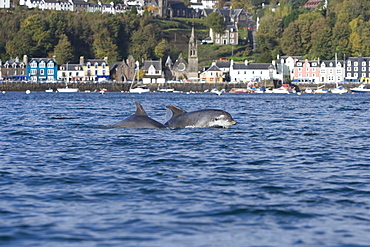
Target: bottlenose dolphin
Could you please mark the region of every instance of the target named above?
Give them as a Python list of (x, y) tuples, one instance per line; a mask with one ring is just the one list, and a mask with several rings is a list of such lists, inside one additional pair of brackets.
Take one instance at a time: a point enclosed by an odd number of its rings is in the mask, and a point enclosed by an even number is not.
[(136, 113), (116, 124), (112, 125), (112, 127), (117, 128), (138, 128), (136, 129), (145, 128), (166, 128), (164, 125), (150, 118), (144, 110), (141, 104), (137, 102), (135, 102), (136, 106)]
[(232, 125), (236, 124), (236, 122), (229, 113), (221, 110), (209, 109), (205, 109), (191, 112), (187, 112), (180, 108), (170, 105), (165, 107), (172, 111), (172, 115), (171, 119), (167, 121), (164, 125), (171, 128), (196, 128), (217, 127), (226, 128)]

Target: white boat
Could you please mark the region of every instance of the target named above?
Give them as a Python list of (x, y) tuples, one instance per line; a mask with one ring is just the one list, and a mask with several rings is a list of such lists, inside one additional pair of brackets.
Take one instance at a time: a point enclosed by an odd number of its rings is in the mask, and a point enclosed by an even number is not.
[(314, 93), (314, 90), (310, 88), (306, 88), (305, 91), (305, 93)]
[(323, 85), (319, 87), (314, 91), (315, 95), (317, 93), (328, 93), (328, 90), (324, 88), (323, 89), (324, 85)]
[(210, 92), (215, 94), (220, 95), (225, 91), (224, 89), (218, 90), (217, 87), (214, 87)]
[(357, 87), (353, 88), (350, 89), (352, 93), (370, 93), (370, 88), (369, 86), (365, 84), (362, 84)]
[(346, 88), (342, 86), (337, 86), (337, 87), (330, 90), (332, 94), (333, 93), (338, 94), (348, 93), (348, 92), (347, 88)]
[(44, 91), (49, 93), (52, 92), (50, 93), (54, 92), (53, 89), (49, 89), (51, 88), (47, 89)]
[(315, 90), (315, 92), (313, 93), (317, 94), (318, 93), (323, 94), (328, 93), (328, 90), (327, 89), (323, 89), (322, 88)]
[(57, 88), (57, 92), (64, 93), (75, 93), (79, 92), (79, 89), (77, 88), (69, 88), (66, 84), (66, 87), (64, 88)]
[(150, 91), (150, 89), (145, 86), (139, 85), (138, 86), (134, 88), (130, 88), (129, 91), (131, 93), (138, 93), (140, 94), (145, 93), (149, 93)]
[(162, 88), (158, 90), (158, 92), (165, 93), (173, 93), (174, 92), (174, 88), (164, 87), (162, 87)]
[(287, 84), (283, 84), (282, 86), (278, 88), (274, 88), (272, 91), (272, 93), (284, 94), (288, 94), (296, 92)]
[(256, 93), (265, 93), (266, 92), (266, 88), (264, 87), (260, 87), (256, 89), (255, 92)]
[(26, 94), (30, 94), (32, 92), (30, 90), (26, 90)]

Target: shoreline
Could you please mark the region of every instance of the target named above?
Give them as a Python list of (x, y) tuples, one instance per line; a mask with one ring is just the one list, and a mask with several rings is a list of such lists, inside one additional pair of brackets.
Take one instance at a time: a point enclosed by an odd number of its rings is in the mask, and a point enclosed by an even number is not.
[[(209, 91), (216, 87), (220, 90), (224, 88), (227, 92), (233, 88), (248, 88), (247, 83), (232, 84), (226, 82), (224, 83), (160, 83), (144, 84), (152, 91), (156, 91), (163, 87), (168, 87), (173, 88), (177, 91), (189, 92), (192, 91), (204, 92), (205, 90)], [(51, 89), (55, 92), (57, 88), (64, 88), (66, 84), (64, 83), (40, 83), (18, 82), (4, 82), (0, 84), (0, 91), (11, 92), (21, 92), (29, 90), (35, 92), (45, 92), (46, 89)], [(126, 92), (130, 90), (131, 83), (123, 83), (111, 82), (109, 83), (80, 82), (76, 83), (68, 83), (68, 88), (79, 88), (80, 92), (88, 91), (93, 92), (98, 92), (104, 88), (108, 92)], [(317, 87), (324, 84), (298, 84), (301, 91), (305, 90), (306, 88), (317, 89)], [(341, 84), (348, 89), (356, 87), (361, 83), (357, 84)], [(328, 89), (335, 88), (335, 84), (328, 84), (324, 87)], [(268, 88), (272, 85), (267, 85)]]

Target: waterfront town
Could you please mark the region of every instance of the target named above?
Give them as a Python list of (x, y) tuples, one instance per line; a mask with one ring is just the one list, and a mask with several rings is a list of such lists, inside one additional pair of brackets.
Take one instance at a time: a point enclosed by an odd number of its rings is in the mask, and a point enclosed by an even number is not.
[[(135, 6), (139, 11), (154, 6), (154, 13), (160, 17), (171, 18), (177, 17), (194, 18), (208, 15), (212, 12), (219, 12), (228, 23), (222, 35), (209, 31), (209, 36), (200, 41), (195, 35), (195, 31), (193, 26), (188, 43), (188, 48), (186, 56), (181, 53), (176, 57), (163, 57), (157, 60), (136, 60), (130, 55), (121, 61), (109, 62), (108, 57), (100, 58), (87, 58), (81, 55), (78, 63), (72, 63), (58, 64), (56, 56), (42, 58), (25, 55), (0, 62), (0, 82), (5, 83), (84, 83), (88, 82), (99, 83), (130, 83), (134, 81), (144, 84), (157, 84), (187, 82), (185, 83), (232, 84), (242, 84), (248, 86), (280, 86), (284, 84), (294, 84), (298, 86), (302, 84), (321, 85), (358, 84), (370, 82), (370, 57), (354, 56), (345, 56), (338, 58), (337, 54), (332, 54), (335, 59), (327, 60), (318, 58), (314, 60), (305, 59), (308, 56), (278, 55), (269, 63), (259, 63), (252, 60), (236, 61), (227, 57), (221, 57), (212, 61), (208, 61), (209, 66), (199, 66), (198, 59), (198, 45), (238, 45), (241, 40), (238, 36), (238, 29), (245, 28), (250, 32), (250, 41), (254, 47), (254, 29), (258, 28), (259, 22), (254, 22), (249, 12), (242, 9), (217, 9), (213, 8), (217, 1), (210, 1), (190, 2), (189, 6), (175, 4), (176, 1), (125, 1), (123, 6), (112, 4), (94, 4), (79, 0), (58, 1), (50, 0), (23, 0), (18, 3), (31, 9), (36, 8), (43, 10), (84, 12), (96, 12), (112, 14), (120, 14), (119, 10), (128, 10)], [(326, 9), (327, 1), (315, 1), (308, 0), (304, 8), (314, 8), (323, 2)], [(0, 8), (10, 8), (10, 0), (0, 0)]]
[[(188, 57), (188, 62), (180, 55), (174, 63), (169, 56), (163, 66), (161, 60), (155, 61), (151, 60), (145, 61), (141, 64), (131, 56), (126, 60), (108, 65), (108, 58), (100, 59), (86, 59), (81, 56), (79, 64), (57, 64), (55, 58), (30, 58), (25, 54), (22, 59), (17, 58), (6, 61), (0, 61), (1, 70), (0, 74), (1, 82), (32, 82), (49, 83), (61, 81), (66, 82), (129, 82), (138, 78), (143, 84), (156, 83), (164, 83), (168, 81), (184, 81), (198, 83), (240, 83), (261, 82), (273, 80), (286, 80), (298, 84), (354, 84), (364, 82), (370, 82), (370, 57), (348, 57), (343, 60), (304, 60), (299, 56), (283, 56), (279, 57), (271, 63), (262, 63), (236, 62), (225, 59), (213, 61), (211, 66), (198, 69), (196, 51)], [(142, 71), (142, 78), (134, 77), (136, 71)]]

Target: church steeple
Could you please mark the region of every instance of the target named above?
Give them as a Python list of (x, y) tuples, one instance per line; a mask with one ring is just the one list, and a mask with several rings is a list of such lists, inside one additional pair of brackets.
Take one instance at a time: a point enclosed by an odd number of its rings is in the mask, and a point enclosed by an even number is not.
[(188, 78), (193, 77), (198, 77), (198, 63), (197, 46), (197, 42), (195, 36), (194, 27), (192, 27), (191, 37), (190, 38), (189, 42), (188, 61)]
[(193, 57), (193, 58), (197, 57), (197, 44), (194, 33), (194, 27), (192, 27), (192, 31), (191, 36), (189, 42), (189, 53), (188, 57), (190, 58)]

